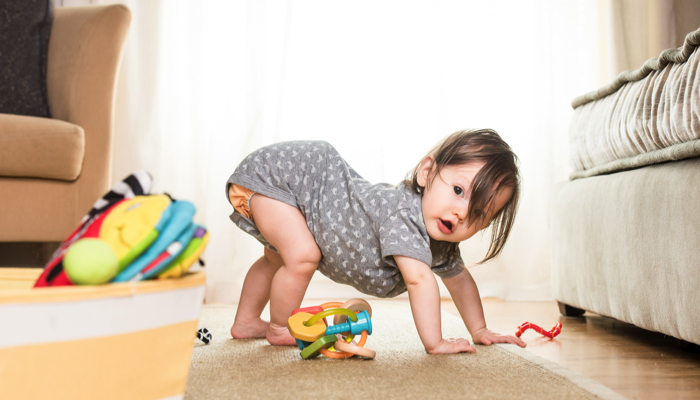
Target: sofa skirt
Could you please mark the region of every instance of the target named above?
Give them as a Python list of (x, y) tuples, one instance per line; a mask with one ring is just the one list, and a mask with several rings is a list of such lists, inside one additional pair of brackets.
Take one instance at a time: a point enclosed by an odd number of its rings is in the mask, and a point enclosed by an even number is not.
[(199, 315), (204, 295), (205, 275), (200, 272), (178, 279), (95, 286), (79, 286), (30, 289), (40, 270), (2, 268), (0, 274), (0, 385), (2, 399), (176, 399), (183, 398)]
[(551, 219), (552, 233), (552, 275), (554, 296), (560, 302), (691, 342), (700, 344), (700, 316), (695, 309), (700, 303), (700, 159), (694, 158), (605, 175), (579, 179), (558, 185), (554, 197)]

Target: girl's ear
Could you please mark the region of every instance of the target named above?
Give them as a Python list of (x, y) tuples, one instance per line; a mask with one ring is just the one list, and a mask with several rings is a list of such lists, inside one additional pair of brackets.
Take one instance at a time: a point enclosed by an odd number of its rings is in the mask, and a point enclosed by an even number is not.
[(420, 187), (425, 188), (428, 182), (429, 176), (431, 171), (433, 167), (433, 159), (431, 156), (427, 156), (421, 163), (417, 172), (417, 182)]

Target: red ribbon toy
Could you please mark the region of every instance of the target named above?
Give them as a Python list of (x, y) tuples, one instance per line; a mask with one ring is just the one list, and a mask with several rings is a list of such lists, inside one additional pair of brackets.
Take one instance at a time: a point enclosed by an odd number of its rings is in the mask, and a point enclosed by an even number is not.
[(561, 332), (562, 324), (558, 322), (551, 331), (546, 331), (542, 328), (536, 325), (529, 322), (525, 322), (519, 326), (515, 334), (515, 336), (519, 338), (522, 334), (524, 332), (528, 329), (532, 329), (547, 337), (552, 338), (556, 337)]

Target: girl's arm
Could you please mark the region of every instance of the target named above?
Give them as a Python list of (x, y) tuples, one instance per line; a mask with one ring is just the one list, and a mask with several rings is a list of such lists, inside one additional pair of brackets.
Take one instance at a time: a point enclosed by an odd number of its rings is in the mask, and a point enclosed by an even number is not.
[(440, 301), (439, 288), (430, 268), (425, 263), (409, 257), (401, 256), (393, 256), (406, 283), (412, 312), (418, 333), (427, 352), (432, 354), (443, 353), (476, 352), (467, 339), (443, 339), (441, 330)]
[(449, 278), (444, 278), (443, 282), (447, 288), (467, 328), (472, 336), (473, 342), (488, 345), (494, 343), (512, 343), (524, 348), (526, 345), (522, 340), (514, 336), (498, 334), (487, 329), (480, 296), (476, 284), (468, 270), (465, 269), (456, 276)]

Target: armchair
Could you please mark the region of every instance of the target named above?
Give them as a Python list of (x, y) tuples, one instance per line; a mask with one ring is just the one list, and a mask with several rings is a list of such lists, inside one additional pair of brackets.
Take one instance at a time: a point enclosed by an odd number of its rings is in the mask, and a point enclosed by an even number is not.
[(56, 8), (48, 48), (47, 75), (47, 92), (52, 119), (6, 114), (0, 114), (0, 242), (57, 242), (65, 239), (96, 200), (110, 188), (115, 85), (123, 47), (130, 23), (131, 15), (129, 9), (121, 5)]

